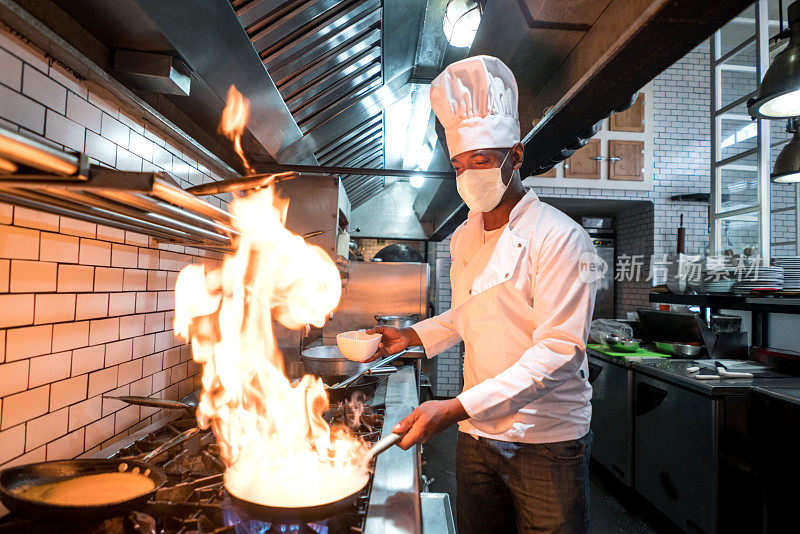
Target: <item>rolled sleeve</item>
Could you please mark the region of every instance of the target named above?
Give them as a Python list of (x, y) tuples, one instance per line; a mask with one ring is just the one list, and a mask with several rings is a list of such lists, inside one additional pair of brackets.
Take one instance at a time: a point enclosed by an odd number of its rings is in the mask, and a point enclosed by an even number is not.
[(451, 311), (449, 310), (438, 315), (417, 323), (411, 326), (417, 334), (421, 340), (427, 356), (430, 358), (448, 349), (462, 340), (453, 323), (451, 317)]
[(536, 327), (532, 334), (532, 346), (524, 351), (518, 361), (495, 377), (484, 380), (457, 396), (468, 415), (476, 421), (504, 421), (510, 425), (519, 409), (543, 396), (578, 373), (585, 357), (585, 346), (594, 306), (595, 295), (598, 283), (581, 276), (581, 266), (592, 260), (595, 251), (589, 236), (578, 226), (545, 239), (536, 264), (533, 294), (533, 308)]

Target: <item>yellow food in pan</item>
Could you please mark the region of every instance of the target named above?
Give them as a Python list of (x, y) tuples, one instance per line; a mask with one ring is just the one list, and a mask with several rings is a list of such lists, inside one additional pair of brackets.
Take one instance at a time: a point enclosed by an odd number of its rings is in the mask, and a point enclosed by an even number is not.
[(38, 485), (26, 488), (20, 492), (20, 496), (30, 500), (35, 500), (49, 504), (75, 506), (100, 505), (125, 501), (146, 494), (154, 489), (155, 483), (149, 478), (140, 474), (125, 472), (116, 472), (81, 476), (56, 482)]

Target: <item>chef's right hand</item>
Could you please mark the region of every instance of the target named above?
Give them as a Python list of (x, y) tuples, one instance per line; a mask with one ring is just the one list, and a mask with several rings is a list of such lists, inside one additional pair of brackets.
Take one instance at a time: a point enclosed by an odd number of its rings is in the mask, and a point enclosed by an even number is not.
[(412, 329), (399, 329), (387, 326), (376, 326), (366, 331), (367, 334), (381, 333), (382, 337), (377, 353), (367, 361), (372, 361), (392, 355), (402, 351), (411, 345), (413, 341), (408, 331)]

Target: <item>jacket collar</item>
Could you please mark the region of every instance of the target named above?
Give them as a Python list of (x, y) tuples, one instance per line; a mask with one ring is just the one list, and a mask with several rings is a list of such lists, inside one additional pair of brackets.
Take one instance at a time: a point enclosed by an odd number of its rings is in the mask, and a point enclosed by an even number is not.
[[(515, 206), (509, 214), (509, 221), (508, 228), (512, 230), (518, 221), (526, 212), (531, 205), (539, 201), (538, 197), (532, 189), (528, 189), (523, 197)], [(473, 225), (477, 228), (483, 229), (483, 213), (471, 209), (468, 213), (468, 224)]]

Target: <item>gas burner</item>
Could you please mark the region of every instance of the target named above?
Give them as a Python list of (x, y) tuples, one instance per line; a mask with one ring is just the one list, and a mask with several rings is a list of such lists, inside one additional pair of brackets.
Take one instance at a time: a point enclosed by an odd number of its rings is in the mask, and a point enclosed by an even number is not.
[[(351, 510), (322, 521), (306, 524), (278, 524), (249, 518), (233, 505), (223, 485), (224, 463), (221, 458), (219, 447), (212, 432), (201, 431), (155, 457), (152, 462), (161, 467), (167, 475), (167, 483), (155, 493), (154, 497), (142, 511), (102, 521), (69, 525), (56, 525), (30, 520), (12, 515), (0, 518), (0, 534), (25, 532), (25, 534), (270, 534), (274, 532), (306, 534), (351, 534), (363, 531), (372, 483), (371, 479)], [(369, 445), (379, 441), (385, 413), (385, 405), (358, 404), (345, 402), (333, 403), (324, 415), (330, 426), (344, 426)], [(136, 456), (150, 452), (187, 430), (196, 426), (196, 419), (188, 416), (169, 422), (120, 449), (111, 457), (120, 458)]]

